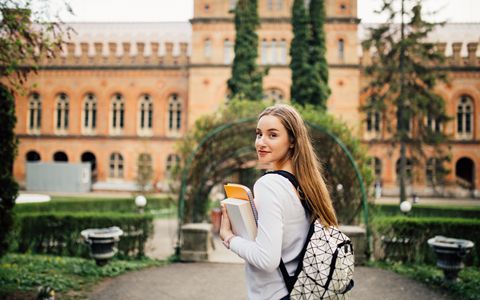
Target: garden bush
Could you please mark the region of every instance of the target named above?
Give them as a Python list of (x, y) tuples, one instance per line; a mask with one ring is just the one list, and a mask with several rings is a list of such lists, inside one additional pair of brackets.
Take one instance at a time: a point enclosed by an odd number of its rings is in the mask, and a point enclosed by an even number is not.
[(52, 254), (67, 256), (72, 256), (89, 257), (89, 248), (83, 244), (80, 234), (82, 230), (90, 228), (102, 228), (114, 226), (118, 226), (124, 231), (124, 235), (120, 237), (120, 241), (118, 245), (118, 257), (139, 257), (144, 256), (144, 246), (147, 240), (153, 231), (153, 216), (146, 214), (132, 214), (112, 212), (107, 213), (83, 212), (41, 212), (39, 213), (24, 213), (16, 215), (16, 223), (14, 235), (12, 239), (12, 251), (23, 253)]
[[(17, 204), (14, 209), (15, 213), (34, 212), (76, 212), (81, 211), (104, 212), (110, 211), (121, 212), (128, 212), (132, 213), (137, 211), (134, 201), (133, 198), (122, 198), (118, 199), (114, 198), (103, 199), (69, 198), (54, 199), (49, 202)], [(171, 208), (177, 204), (170, 198), (148, 198), (145, 210), (147, 212), (164, 209)]]
[(480, 219), (452, 218), (429, 218), (425, 217), (421, 218), (397, 217), (376, 217), (373, 222), (375, 237), (375, 247), (376, 257), (391, 261), (415, 262), (424, 263), (435, 264), (436, 260), (434, 253), (427, 244), (427, 240), (437, 235), (442, 235), (447, 237), (471, 240), (475, 243), (475, 246), (470, 254), (466, 257), (465, 261), (467, 265), (480, 266), (480, 236), (477, 234), (480, 227)]
[[(436, 217), (459, 218), (465, 218), (480, 219), (480, 207), (466, 207), (444, 206), (417, 205), (413, 205), (412, 209), (409, 213), (409, 217)], [(373, 210), (376, 215), (383, 216), (390, 216), (401, 215), (402, 213), (399, 208), (399, 205), (395, 204), (376, 204)]]

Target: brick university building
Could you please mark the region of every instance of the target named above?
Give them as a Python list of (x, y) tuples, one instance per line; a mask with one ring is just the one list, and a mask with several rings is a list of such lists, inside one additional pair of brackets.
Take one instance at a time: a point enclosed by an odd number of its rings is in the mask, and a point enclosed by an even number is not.
[[(177, 161), (174, 145), (188, 130), (199, 116), (215, 111), (226, 99), (227, 89), (226, 82), (230, 75), (235, 35), (233, 16), (229, 11), (236, 1), (224, 0), (194, 0), (194, 15), (190, 22), (156, 23), (70, 23), (77, 33), (57, 58), (43, 60), (39, 73), (30, 75), (27, 85), (28, 93), (15, 96), (18, 122), (16, 128), (20, 143), (14, 167), (15, 177), (21, 184), (25, 184), (27, 161), (64, 161), (73, 162), (90, 161), (94, 170), (94, 190), (134, 190), (138, 166), (153, 166), (153, 182), (158, 190), (164, 188), (169, 168)], [(365, 116), (358, 110), (365, 98), (360, 91), (367, 81), (362, 72), (362, 67), (372, 62), (367, 52), (362, 50), (360, 44), (366, 35), (366, 26), (357, 17), (357, 0), (326, 0), (327, 21), (325, 26), (329, 69), (329, 82), (332, 92), (328, 102), (328, 111), (346, 122), (368, 148), (377, 178), (381, 181), (385, 191), (396, 193), (398, 149), (392, 149), (384, 142), (386, 122), (395, 122), (376, 116)], [(480, 60), (477, 54), (477, 47), (480, 36), (480, 24), (448, 24), (434, 32), (430, 37), (447, 56), (446, 65), (450, 81), (437, 87), (437, 92), (444, 97), (448, 114), (453, 117), (453, 121), (437, 130), (444, 130), (451, 138), (451, 160), (447, 180), (453, 184), (449, 189), (459, 195), (469, 195), (480, 187)], [(259, 0), (260, 27), (257, 32), (259, 37), (258, 64), (270, 66), (270, 70), (263, 83), (265, 97), (288, 103), (291, 80), (289, 46), (292, 39), (290, 20), (292, 0)], [(412, 185), (417, 193), (431, 194), (430, 179), (435, 176), (434, 161), (430, 160), (427, 164), (413, 166), (414, 177)]]

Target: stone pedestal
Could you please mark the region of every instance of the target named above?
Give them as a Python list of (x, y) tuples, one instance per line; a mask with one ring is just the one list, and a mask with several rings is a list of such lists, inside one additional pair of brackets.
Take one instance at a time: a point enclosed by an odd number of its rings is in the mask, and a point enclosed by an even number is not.
[(182, 226), (182, 243), (180, 259), (183, 261), (208, 261), (210, 255), (212, 251), (212, 246), (213, 242), (212, 235), (212, 225), (205, 223), (190, 223)]
[(344, 225), (339, 225), (339, 229), (351, 239), (354, 249), (355, 265), (363, 265), (366, 261), (366, 253), (368, 245), (366, 234), (366, 229), (362, 227), (358, 226)]

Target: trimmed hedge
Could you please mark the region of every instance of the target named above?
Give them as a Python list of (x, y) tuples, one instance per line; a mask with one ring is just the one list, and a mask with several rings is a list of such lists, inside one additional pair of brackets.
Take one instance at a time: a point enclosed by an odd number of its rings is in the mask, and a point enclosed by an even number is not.
[[(16, 213), (37, 212), (67, 212), (88, 211), (95, 212), (104, 211), (127, 212), (133, 213), (137, 211), (133, 198), (95, 199), (87, 200), (84, 198), (80, 198), (78, 199), (68, 199), (53, 200), (49, 202), (20, 204), (16, 205), (14, 210)], [(150, 211), (164, 209), (174, 207), (175, 205), (174, 201), (169, 198), (147, 198), (147, 206), (145, 207), (145, 211)]]
[[(465, 218), (480, 219), (480, 207), (466, 207), (444, 206), (422, 205), (413, 205), (412, 210), (409, 212), (409, 216), (414, 217), (436, 217), (459, 218)], [(398, 216), (402, 215), (400, 210), (399, 205), (389, 204), (376, 204), (373, 209), (375, 213), (381, 216)]]
[(375, 237), (375, 246), (377, 257), (392, 261), (415, 262), (421, 262), (435, 264), (436, 260), (435, 256), (431, 248), (427, 245), (427, 240), (437, 235), (442, 235), (448, 237), (470, 240), (474, 242), (475, 246), (470, 254), (466, 256), (465, 263), (468, 265), (480, 266), (480, 236), (478, 232), (480, 228), (480, 220), (476, 219), (454, 218), (420, 218), (398, 217), (377, 217), (373, 222)]
[(64, 212), (49, 212), (45, 213), (24, 213), (16, 215), (16, 227), (12, 241), (13, 241), (12, 250), (21, 253), (52, 254), (56, 255), (71, 256), (89, 257), (89, 248), (84, 244), (80, 234), (82, 230), (90, 228), (102, 228), (114, 226), (118, 226), (124, 231), (124, 235), (120, 237), (118, 248), (120, 257), (139, 257), (144, 256), (144, 246), (147, 240), (153, 231), (153, 216), (148, 214), (131, 214), (111, 212), (107, 213), (79, 212), (80, 213)]

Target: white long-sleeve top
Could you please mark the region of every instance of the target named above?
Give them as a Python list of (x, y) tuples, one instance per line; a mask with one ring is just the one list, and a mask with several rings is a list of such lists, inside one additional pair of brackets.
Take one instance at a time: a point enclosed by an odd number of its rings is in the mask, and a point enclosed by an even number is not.
[(235, 236), (230, 243), (230, 249), (246, 261), (246, 278), (248, 294), (248, 298), (252, 300), (265, 299), (271, 300), (280, 299), (288, 294), (286, 287), (279, 268), (280, 258), (282, 258), (291, 276), (299, 264), (298, 256), (304, 244), (309, 228), (309, 222), (304, 209), (297, 194), (289, 180), (278, 174), (267, 174), (258, 179), (254, 186), (255, 203), (258, 213), (258, 229), (255, 241), (251, 241)]

